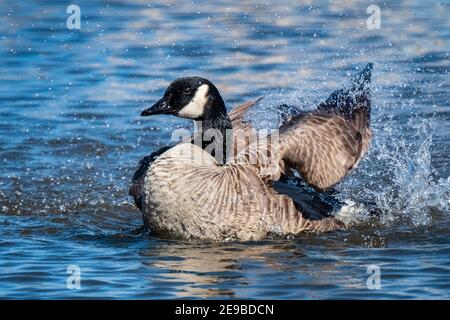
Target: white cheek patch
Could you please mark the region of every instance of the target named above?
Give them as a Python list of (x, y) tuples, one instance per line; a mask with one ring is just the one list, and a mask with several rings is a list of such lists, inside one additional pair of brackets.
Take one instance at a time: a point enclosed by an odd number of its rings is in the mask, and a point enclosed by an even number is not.
[(209, 86), (206, 84), (202, 84), (197, 90), (193, 99), (184, 107), (177, 114), (182, 117), (187, 118), (195, 119), (199, 117), (203, 114), (207, 101), (207, 94), (209, 90)]

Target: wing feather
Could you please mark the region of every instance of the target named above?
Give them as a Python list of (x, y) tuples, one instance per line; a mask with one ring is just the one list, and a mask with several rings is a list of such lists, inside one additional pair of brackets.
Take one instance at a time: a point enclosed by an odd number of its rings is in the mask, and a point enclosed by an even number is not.
[(325, 190), (341, 181), (355, 165), (361, 157), (362, 149), (362, 134), (343, 118), (339, 116), (320, 113), (318, 112), (309, 114), (290, 126), (283, 128), (283, 132), (280, 133), (280, 161), (285, 162), (280, 166), (296, 169), (300, 172), (305, 181), (314, 187), (319, 190)]
[[(367, 151), (372, 135), (370, 127), (370, 112), (371, 108), (370, 87), (372, 64), (368, 64), (360, 73), (353, 78), (349, 90), (341, 89), (334, 92), (313, 111), (300, 113), (290, 118), (280, 129), (278, 138), (270, 136), (263, 144), (260, 139), (253, 143), (235, 157), (235, 161), (246, 161), (255, 167), (263, 179), (276, 181), (283, 175), (290, 173), (290, 169), (297, 169), (301, 174), (303, 179), (319, 191), (326, 190), (341, 181), (360, 161)], [(264, 163), (271, 165), (261, 165)]]

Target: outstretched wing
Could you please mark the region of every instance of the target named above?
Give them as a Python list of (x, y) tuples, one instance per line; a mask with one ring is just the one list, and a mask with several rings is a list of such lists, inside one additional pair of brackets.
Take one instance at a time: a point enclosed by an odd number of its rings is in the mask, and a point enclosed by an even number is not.
[(318, 112), (314, 112), (304, 116), (300, 119), (288, 126), (284, 127), (280, 135), (280, 164), (284, 172), (289, 168), (297, 169), (301, 174), (304, 180), (319, 190), (324, 190), (334, 185), (343, 179), (356, 164), (362, 155), (363, 147), (362, 134), (350, 123), (340, 116), (332, 115)]
[(343, 179), (359, 162), (367, 151), (372, 134), (370, 127), (370, 115), (371, 107), (370, 92), (371, 72), (374, 64), (368, 63), (365, 68), (352, 79), (350, 88), (338, 90), (332, 93), (329, 98), (318, 106), (316, 111), (298, 116), (281, 128), (280, 137), (280, 159), (282, 167), (289, 167), (297, 169), (308, 183), (320, 190), (324, 190), (334, 185)]
[(320, 191), (327, 189), (342, 180), (358, 163), (367, 151), (372, 134), (369, 127), (370, 111), (370, 76), (372, 65), (368, 64), (353, 80), (350, 89), (336, 91), (323, 103), (321, 103), (313, 112), (305, 112), (293, 117), (285, 124), (281, 126), (278, 138), (272, 135), (262, 143), (255, 143), (237, 157), (236, 161), (247, 161), (257, 168), (263, 178), (274, 181), (278, 180), (282, 174), (287, 174), (290, 168), (298, 170), (305, 181)]
[(260, 101), (264, 98), (263, 97), (259, 97), (258, 99), (246, 102), (234, 108), (229, 114), (230, 119), (232, 123), (233, 128), (240, 128), (249, 125), (249, 123), (243, 120), (246, 113), (250, 108), (254, 106)]
[[(246, 113), (260, 101), (264, 98), (262, 97), (255, 100), (247, 102), (233, 109), (229, 114), (233, 130), (233, 158), (240, 152), (246, 149), (253, 143), (262, 137), (261, 132), (257, 132), (256, 128), (252, 125), (251, 121), (244, 120)], [(289, 122), (295, 117), (302, 113), (302, 111), (293, 105), (282, 104), (275, 107), (277, 118), (276, 128), (280, 127)]]

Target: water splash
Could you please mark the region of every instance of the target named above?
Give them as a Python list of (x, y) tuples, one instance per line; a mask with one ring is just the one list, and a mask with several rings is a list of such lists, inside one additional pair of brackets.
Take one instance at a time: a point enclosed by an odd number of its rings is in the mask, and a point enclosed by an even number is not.
[[(400, 79), (390, 63), (377, 68), (378, 74), (373, 84), (373, 102), (372, 119), (373, 139), (368, 153), (358, 168), (335, 188), (339, 191), (338, 199), (345, 204), (335, 213), (345, 222), (351, 225), (371, 222), (374, 218), (374, 211), (378, 216), (379, 224), (386, 226), (398, 225), (410, 227), (431, 226), (435, 214), (450, 212), (450, 177), (440, 177), (432, 165), (433, 150), (437, 147), (433, 142), (438, 120), (429, 110), (433, 111), (437, 106), (428, 106), (429, 96), (420, 96), (426, 86), (429, 90), (434, 83), (417, 83), (416, 75), (403, 72), (404, 78)], [(326, 97), (325, 90), (312, 85), (305, 84), (296, 89), (267, 92), (258, 109), (250, 113), (249, 118), (259, 120), (254, 122), (256, 127), (274, 127), (276, 115), (275, 107), (282, 102), (295, 105), (304, 110), (310, 110), (320, 101), (319, 96)], [(382, 78), (382, 83), (377, 83), (378, 78)]]
[(341, 200), (347, 203), (341, 213), (347, 221), (367, 221), (370, 217), (369, 211), (360, 204), (368, 204), (375, 207), (381, 212), (379, 218), (381, 225), (391, 225), (403, 220), (408, 225), (415, 227), (431, 225), (434, 212), (447, 212), (450, 207), (450, 177), (437, 179), (431, 162), (432, 157), (433, 137), (437, 121), (433, 118), (424, 118), (412, 114), (405, 123), (399, 123), (390, 116), (385, 115), (373, 124), (374, 137), (369, 154), (359, 169), (339, 186)]

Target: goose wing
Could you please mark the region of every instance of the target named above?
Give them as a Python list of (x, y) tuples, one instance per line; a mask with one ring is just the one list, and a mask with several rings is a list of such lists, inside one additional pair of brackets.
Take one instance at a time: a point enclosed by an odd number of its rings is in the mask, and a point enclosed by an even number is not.
[(261, 97), (255, 100), (247, 102), (234, 108), (229, 114), (232, 126), (233, 142), (232, 156), (234, 157), (238, 152), (247, 147), (255, 141), (256, 137), (256, 131), (250, 122), (243, 119), (248, 110), (257, 104), (264, 97)]
[(314, 112), (304, 116), (288, 126), (283, 128), (280, 134), (280, 150), (279, 154), (281, 167), (284, 173), (287, 168), (297, 169), (301, 174), (304, 180), (319, 190), (324, 190), (336, 184), (344, 178), (348, 173), (357, 163), (362, 156), (363, 148), (363, 142), (361, 133), (350, 123), (340, 116), (332, 115), (319, 112)]
[(242, 104), (234, 108), (229, 114), (230, 119), (232, 123), (233, 128), (238, 128), (248, 126), (250, 125), (248, 121), (244, 121), (244, 117), (246, 113), (250, 108), (254, 106), (260, 101), (264, 98), (260, 97), (255, 100), (249, 101)]
[[(234, 157), (239, 153), (261, 138), (261, 132), (257, 132), (257, 131), (250, 121), (244, 120), (246, 113), (265, 97), (261, 97), (255, 100), (247, 102), (234, 108), (229, 114), (233, 130), (233, 152), (232, 156)], [(297, 115), (303, 113), (295, 106), (284, 104), (275, 107), (278, 122), (276, 127), (279, 127), (289, 122)]]
[[(232, 123), (233, 129), (242, 129), (253, 128), (250, 122), (243, 119), (248, 110), (250, 109), (265, 97), (259, 97), (258, 99), (251, 101), (245, 103), (234, 108), (229, 114), (230, 119)], [(295, 116), (303, 112), (299, 108), (293, 105), (281, 104), (276, 107), (276, 111), (279, 119), (278, 123), (278, 127), (279, 127), (290, 121)]]
[(327, 189), (341, 181), (359, 162), (367, 151), (372, 134), (369, 126), (370, 114), (370, 81), (372, 64), (368, 64), (353, 80), (350, 89), (336, 91), (314, 111), (301, 113), (295, 116), (282, 126), (277, 136), (271, 135), (264, 141), (255, 143), (237, 157), (237, 161), (247, 161), (259, 170), (262, 177), (268, 180), (276, 181), (284, 174), (288, 174), (291, 168), (299, 171), (306, 182), (320, 191)]
[(370, 92), (371, 72), (374, 64), (370, 63), (352, 79), (350, 88), (337, 90), (331, 94), (329, 98), (318, 106), (316, 111), (295, 117), (287, 124), (280, 129), (282, 166), (298, 169), (306, 181), (319, 190), (324, 190), (338, 183), (358, 164), (367, 151), (372, 135), (370, 127), (370, 115), (371, 107)]

